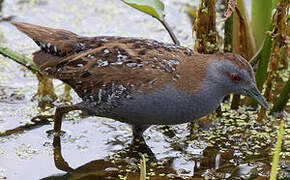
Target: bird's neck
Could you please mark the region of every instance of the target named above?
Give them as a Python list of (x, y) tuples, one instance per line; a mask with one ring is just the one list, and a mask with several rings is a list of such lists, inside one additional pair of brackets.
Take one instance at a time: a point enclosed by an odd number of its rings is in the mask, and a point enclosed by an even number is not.
[(203, 85), (202, 91), (197, 92), (195, 95), (191, 96), (191, 101), (198, 105), (198, 106), (193, 107), (193, 111), (200, 115), (200, 116), (195, 118), (197, 119), (210, 113), (216, 109), (220, 104), (225, 96), (226, 96), (222, 88), (217, 87), (213, 87), (212, 84), (210, 85), (205, 81)]

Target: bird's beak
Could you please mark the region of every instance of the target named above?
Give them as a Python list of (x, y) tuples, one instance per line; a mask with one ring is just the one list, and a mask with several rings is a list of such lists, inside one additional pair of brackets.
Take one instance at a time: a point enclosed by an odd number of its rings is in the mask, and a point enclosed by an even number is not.
[(249, 89), (244, 89), (244, 90), (248, 96), (249, 96), (259, 103), (261, 105), (267, 109), (268, 108), (268, 104), (267, 102), (260, 92), (255, 85), (254, 87), (253, 87)]

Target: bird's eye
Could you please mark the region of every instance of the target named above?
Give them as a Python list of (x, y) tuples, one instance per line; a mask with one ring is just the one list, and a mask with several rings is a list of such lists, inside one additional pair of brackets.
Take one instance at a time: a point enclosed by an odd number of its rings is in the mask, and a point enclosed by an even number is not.
[(237, 82), (239, 82), (241, 79), (239, 75), (235, 73), (231, 75), (232, 81)]

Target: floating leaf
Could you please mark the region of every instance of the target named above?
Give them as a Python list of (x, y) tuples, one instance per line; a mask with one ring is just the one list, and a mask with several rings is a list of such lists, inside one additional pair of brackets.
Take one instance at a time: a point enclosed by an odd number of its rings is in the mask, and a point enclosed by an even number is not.
[(121, 0), (125, 3), (137, 9), (154, 17), (161, 21), (165, 20), (164, 19), (165, 14), (164, 11), (164, 4), (159, 0), (145, 0), (147, 1), (141, 0)]

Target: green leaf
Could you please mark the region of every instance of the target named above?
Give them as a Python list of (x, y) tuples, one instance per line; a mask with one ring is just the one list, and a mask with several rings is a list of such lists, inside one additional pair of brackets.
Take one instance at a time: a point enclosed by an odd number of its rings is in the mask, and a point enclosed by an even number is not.
[[(271, 35), (267, 34), (266, 35), (265, 39), (262, 43), (262, 46), (258, 51), (252, 58), (250, 61), (250, 64), (254, 65), (254, 64), (258, 63), (258, 67), (256, 71), (255, 75), (257, 86), (260, 91), (262, 91), (264, 83), (265, 83), (267, 75), (267, 71), (271, 53), (272, 43), (272, 39)], [(247, 102), (247, 105), (255, 106), (257, 105), (256, 101), (251, 98), (249, 98)], [(271, 23), (269, 27), (269, 31), (272, 31), (273, 29), (272, 20)]]
[(272, 45), (272, 39), (271, 35), (267, 35), (267, 37), (266, 37), (262, 48), (258, 55), (258, 59), (260, 59), (258, 62), (258, 68), (255, 74), (257, 83), (257, 86), (260, 91), (262, 91), (263, 87), (264, 82), (265, 83), (267, 75), (267, 71), (270, 58)]
[(161, 21), (165, 20), (164, 19), (165, 14), (164, 11), (164, 4), (159, 0), (121, 0), (125, 3), (135, 8), (156, 18)]
[(279, 97), (278, 98), (275, 103), (271, 111), (271, 115), (272, 114), (275, 112), (282, 112), (284, 108), (285, 109), (286, 109), (287, 103), (290, 97), (290, 78), (289, 78), (286, 84), (282, 90)]
[(270, 0), (254, 0), (252, 1), (251, 2), (252, 7), (251, 16), (252, 17), (251, 22), (253, 31), (256, 42), (257, 47), (260, 47), (266, 35), (265, 33), (266, 33), (271, 22), (272, 6), (272, 1)]

